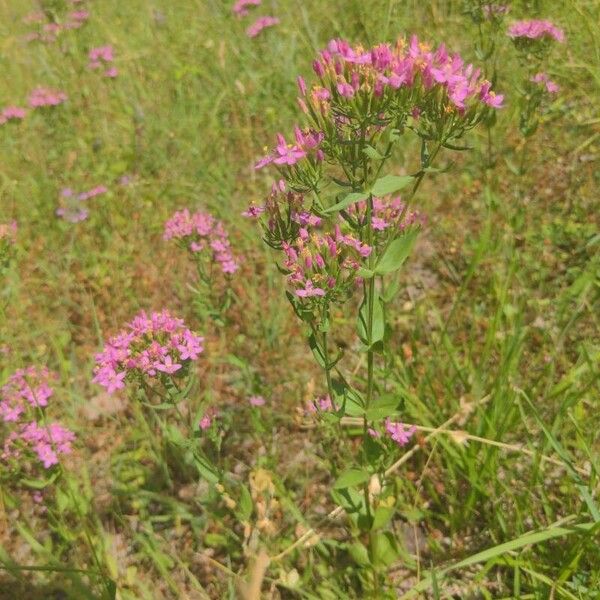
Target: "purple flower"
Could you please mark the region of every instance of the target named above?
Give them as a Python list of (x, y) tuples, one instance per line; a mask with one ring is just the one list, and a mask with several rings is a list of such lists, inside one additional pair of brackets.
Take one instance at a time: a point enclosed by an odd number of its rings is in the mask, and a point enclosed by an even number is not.
[(399, 446), (403, 446), (407, 445), (414, 434), (416, 430), (416, 426), (407, 426), (400, 422), (393, 422), (388, 418), (385, 422), (385, 428), (387, 433)]
[(550, 79), (547, 73), (541, 72), (531, 78), (531, 81), (539, 84), (543, 84), (547, 92), (551, 94), (557, 94), (560, 90), (560, 86)]
[(551, 22), (547, 20), (526, 20), (512, 23), (508, 31), (507, 35), (514, 39), (520, 38), (535, 39), (534, 40), (548, 38), (553, 39), (561, 43), (565, 42), (565, 36), (564, 31), (556, 26)]

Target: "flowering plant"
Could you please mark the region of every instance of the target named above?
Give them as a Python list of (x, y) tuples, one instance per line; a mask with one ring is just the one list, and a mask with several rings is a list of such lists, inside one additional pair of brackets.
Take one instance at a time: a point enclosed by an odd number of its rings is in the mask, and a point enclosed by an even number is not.
[[(292, 142), (279, 133), (276, 146), (255, 165), (258, 170), (271, 165), (280, 175), (262, 206), (252, 205), (245, 214), (260, 221), (265, 242), (282, 256), (278, 263), (288, 285), (287, 295), (298, 317), (306, 324), (310, 348), (325, 374), (327, 393), (309, 405), (309, 411), (333, 425), (348, 416), (361, 418), (361, 450), (351, 466), (334, 464), (333, 469), (341, 472), (334, 486), (334, 499), (350, 513), (360, 512), (359, 529), (369, 532), (369, 552), (373, 571), (372, 584), (378, 590), (381, 564), (377, 562), (375, 547), (385, 537), (380, 519), (375, 517), (377, 502), (370, 482), (376, 481), (378, 493), (391, 493), (385, 474), (392, 448), (408, 444), (415, 430), (396, 419), (403, 400), (388, 393), (385, 378), (378, 381), (376, 356), (387, 354), (390, 329), (385, 310), (398, 288), (397, 273), (410, 254), (425, 218), (410, 206), (425, 176), (434, 171), (433, 162), (443, 148), (460, 150), (459, 139), (502, 106), (503, 98), (473, 65), (465, 64), (460, 55), (450, 53), (443, 44), (435, 49), (414, 37), (368, 49), (333, 39), (312, 64), (317, 80), (310, 89), (302, 77), (298, 77), (299, 105), (307, 124), (295, 127)], [(344, 348), (331, 348), (335, 313), (347, 306), (356, 313), (356, 334), (366, 358), (366, 374), (343, 371)], [(412, 174), (382, 174), (394, 155), (394, 149), (412, 137), (420, 141), (419, 166)], [(395, 194), (408, 188), (403, 198)], [(362, 500), (357, 500), (357, 489), (362, 491)]]
[[(554, 43), (565, 43), (566, 38), (564, 31), (548, 20), (529, 20), (513, 22), (506, 33), (512, 40), (519, 54), (520, 59), (525, 68), (526, 76), (521, 88), (519, 101), (520, 111), (519, 129), (524, 137), (528, 138), (534, 134), (538, 128), (540, 110), (545, 101), (558, 93), (560, 88), (543, 69)], [(521, 172), (525, 163), (522, 159)]]
[[(47, 369), (31, 366), (14, 372), (0, 389), (0, 428), (4, 434), (1, 454), (5, 469), (2, 475), (12, 477), (17, 475), (21, 483), (37, 488), (44, 487), (47, 482), (39, 479), (39, 465), (48, 470), (59, 464), (61, 455), (71, 454), (72, 443), (75, 439), (74, 433), (55, 422), (46, 422), (45, 410), (53, 393), (52, 383), (56, 376)], [(52, 480), (56, 478), (57, 471), (50, 474)]]
[[(233, 298), (230, 285), (231, 277), (239, 268), (239, 263), (232, 253), (228, 234), (223, 223), (208, 213), (199, 211), (192, 213), (186, 208), (173, 214), (165, 224), (163, 239), (176, 241), (180, 247), (186, 249), (197, 269), (199, 288), (195, 289), (195, 303), (201, 317), (209, 317), (221, 325), (223, 321), (223, 315), (230, 305)], [(218, 270), (222, 275), (222, 281), (218, 281)]]

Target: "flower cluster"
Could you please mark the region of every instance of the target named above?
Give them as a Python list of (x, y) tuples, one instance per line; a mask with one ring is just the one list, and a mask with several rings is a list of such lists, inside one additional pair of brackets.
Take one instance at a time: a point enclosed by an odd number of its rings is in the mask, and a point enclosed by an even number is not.
[(87, 219), (89, 215), (89, 211), (87, 207), (81, 203), (108, 192), (108, 188), (102, 184), (87, 191), (76, 193), (70, 188), (63, 188), (61, 191), (61, 198), (62, 204), (56, 210), (56, 215), (65, 220), (72, 223), (77, 223)]
[(56, 106), (61, 104), (67, 100), (67, 96), (65, 93), (47, 88), (39, 87), (32, 91), (29, 98), (29, 105), (33, 108), (39, 108), (43, 107)]
[(26, 109), (16, 106), (6, 106), (0, 113), (0, 125), (4, 124), (12, 120), (21, 120), (25, 118), (26, 114)]
[(0, 389), (0, 418), (5, 425), (11, 428), (5, 439), (1, 456), (4, 461), (22, 460), (24, 451), (28, 456), (33, 452), (46, 469), (58, 464), (60, 455), (70, 453), (72, 449), (71, 444), (75, 438), (74, 433), (57, 423), (46, 424), (41, 415), (53, 394), (52, 381), (57, 377), (46, 368), (32, 366), (15, 371)]
[(296, 296), (303, 299), (314, 298), (325, 298), (331, 301), (344, 301), (354, 288), (362, 260), (370, 255), (372, 248), (351, 235), (344, 235), (337, 224), (332, 232), (325, 234), (318, 232), (311, 232), (305, 227), (301, 227), (299, 236), (293, 244), (283, 243), (284, 258), (283, 267), (288, 273), (287, 279)]
[(0, 416), (4, 422), (17, 422), (26, 411), (30, 408), (42, 408), (47, 406), (48, 400), (53, 395), (53, 390), (49, 383), (56, 377), (45, 367), (39, 368), (33, 366), (17, 370), (0, 389)]
[(171, 375), (183, 369), (203, 352), (203, 338), (195, 334), (187, 328), (182, 320), (174, 317), (164, 310), (147, 315), (144, 310), (127, 324), (124, 330), (109, 340), (102, 352), (95, 356), (96, 366), (94, 370), (94, 382), (104, 386), (109, 394), (124, 387), (126, 378), (137, 379), (147, 376), (153, 378), (163, 375)]
[(290, 143), (279, 133), (276, 148), (256, 164), (256, 169), (272, 163), (277, 168), (296, 190), (314, 189), (324, 160), (349, 164), (355, 161), (357, 145), (367, 142), (373, 145), (386, 130), (405, 131), (405, 125), (424, 139), (444, 143), (460, 137), (492, 110), (502, 108), (504, 96), (492, 90), (491, 83), (483, 78), (479, 69), (465, 63), (459, 55), (450, 53), (443, 44), (434, 50), (414, 36), (410, 40), (400, 39), (394, 44), (380, 44), (368, 49), (358, 46), (354, 47), (344, 40), (332, 40), (312, 64), (318, 81), (310, 88), (302, 77), (298, 78), (300, 107), (310, 122), (310, 128), (295, 127), (295, 141)]
[(507, 35), (513, 39), (539, 40), (552, 39), (561, 43), (565, 41), (565, 35), (563, 30), (559, 28), (551, 22), (547, 20), (526, 20), (512, 23), (508, 30)]
[(11, 431), (5, 440), (2, 455), (3, 460), (13, 459), (18, 460), (22, 455), (24, 448), (33, 451), (46, 470), (59, 463), (59, 455), (70, 454), (72, 450), (72, 443), (75, 439), (75, 434), (58, 423), (54, 422), (47, 425), (39, 425), (36, 421), (21, 424), (16, 431)]
[(232, 8), (232, 10), (238, 17), (242, 17), (247, 16), (249, 13), (248, 7), (253, 7), (260, 6), (262, 0), (237, 0)]
[(550, 79), (549, 75), (544, 72), (540, 72), (535, 75), (531, 78), (531, 82), (539, 84), (546, 89), (549, 94), (555, 94), (560, 91), (560, 87), (557, 83)]
[[(418, 211), (408, 210), (407, 207), (400, 197), (385, 199), (373, 197), (372, 204), (371, 228), (376, 232), (383, 232), (393, 229), (397, 231), (403, 231), (412, 226), (424, 223), (424, 216)], [(352, 216), (354, 216), (361, 227), (366, 225), (367, 201), (362, 200), (352, 205), (348, 212)]]
[(232, 274), (236, 272), (239, 266), (231, 251), (228, 234), (224, 227), (223, 223), (207, 213), (198, 211), (192, 214), (187, 208), (176, 213), (166, 222), (163, 236), (164, 240), (174, 239), (180, 241), (193, 255), (210, 253), (210, 260), (219, 264), (224, 274)]
[(113, 48), (110, 44), (105, 46), (97, 47), (90, 50), (88, 55), (89, 59), (88, 68), (93, 70), (104, 69), (104, 77), (115, 78), (118, 74), (118, 69), (112, 65), (114, 59), (114, 55)]
[(260, 17), (246, 29), (246, 33), (248, 37), (253, 38), (258, 36), (264, 29), (278, 25), (280, 22), (279, 18), (271, 16), (264, 16)]
[(77, 29), (83, 26), (89, 18), (89, 12), (86, 10), (75, 10), (66, 15), (64, 22), (60, 23), (54, 22), (46, 22), (46, 14), (43, 12), (37, 12), (27, 15), (23, 20), (24, 23), (38, 25), (38, 31), (32, 31), (25, 36), (25, 41), (40, 41), (46, 43), (51, 43), (55, 42), (60, 34), (65, 31)]

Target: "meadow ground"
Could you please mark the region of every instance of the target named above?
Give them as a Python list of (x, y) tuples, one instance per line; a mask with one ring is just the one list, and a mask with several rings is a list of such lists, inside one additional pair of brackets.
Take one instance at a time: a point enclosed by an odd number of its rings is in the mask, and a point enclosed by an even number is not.
[[(3, 455), (0, 518), (0, 598), (382, 598), (600, 598), (599, 509), (598, 505), (600, 362), (600, 218), (600, 3), (595, 0), (514, 0), (491, 50), (487, 23), (475, 23), (460, 0), (267, 0), (240, 19), (224, 0), (99, 0), (86, 2), (6, 0), (0, 4), (0, 107), (25, 104), (34, 87), (42, 86), (66, 93), (67, 101), (0, 124), (0, 223), (18, 222), (11, 260), (0, 276), (0, 385), (17, 369), (36, 364), (57, 373), (48, 414), (76, 433), (72, 450), (49, 481), (16, 474)], [(393, 504), (385, 529), (385, 556), (377, 556), (355, 523), (326, 517), (342, 500), (330, 491), (338, 474), (331, 470), (361, 441), (307, 417), (303, 407), (328, 389), (285, 294), (283, 280), (255, 222), (240, 216), (251, 202), (260, 203), (270, 188), (273, 173), (253, 168), (279, 131), (290, 131), (298, 118), (296, 74), (310, 76), (312, 59), (334, 37), (369, 46), (411, 33), (456, 50), (489, 73), (506, 100), (493, 126), (466, 134), (464, 151), (445, 150), (419, 192), (418, 207), (427, 217), (414, 252), (399, 275), (400, 289), (388, 309), (387, 360), (376, 368), (381, 391), (402, 401), (402, 421), (420, 426), (409, 447), (391, 449), (393, 461), (407, 455), (388, 483)], [(212, 414), (211, 430), (193, 430), (204, 456), (228, 477), (219, 479), (163, 446), (138, 397), (123, 390), (111, 395), (92, 381), (95, 353), (140, 311), (165, 308), (204, 336), (205, 350), (193, 367), (197, 378), (181, 396), (181, 419)], [(240, 268), (229, 280), (231, 306), (218, 318), (199, 301), (197, 274), (186, 252), (163, 238), (164, 225), (175, 209), (207, 210), (223, 221)], [(545, 69), (561, 89), (540, 107), (538, 130), (526, 140), (519, 130), (519, 96), (527, 70), (505, 33), (508, 23), (521, 18), (548, 18), (565, 30), (566, 42), (552, 47)], [(335, 342), (358, 373), (367, 359), (352, 334), (354, 321), (339, 309)], [(396, 149), (389, 171), (413, 174), (415, 142)], [(252, 38), (244, 32), (258, 15), (275, 15), (281, 21)], [(90, 68), (90, 49), (110, 45), (115, 56), (100, 68)], [(72, 11), (90, 11), (79, 27), (53, 32), (47, 23), (66, 23)], [(64, 188), (80, 193), (102, 186), (107, 188), (75, 207)], [(449, 433), (430, 432), (450, 419)], [(250, 405), (253, 395), (265, 398), (263, 406)], [(83, 205), (89, 214), (73, 223)], [(42, 10), (39, 22), (26, 16)]]

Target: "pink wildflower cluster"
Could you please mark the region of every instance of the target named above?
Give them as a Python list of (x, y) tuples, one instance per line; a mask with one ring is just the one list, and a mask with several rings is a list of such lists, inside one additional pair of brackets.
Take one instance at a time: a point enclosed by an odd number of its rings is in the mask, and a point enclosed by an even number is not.
[(162, 374), (171, 375), (179, 371), (200, 355), (203, 351), (203, 338), (195, 334), (186, 327), (182, 319), (174, 318), (167, 310), (149, 315), (143, 311), (127, 324), (124, 330), (109, 340), (102, 352), (95, 356), (96, 364), (93, 381), (106, 388), (108, 394), (124, 387), (126, 377), (137, 378), (147, 376), (153, 378)]
[(253, 38), (258, 36), (264, 29), (278, 25), (280, 22), (279, 18), (271, 16), (264, 16), (260, 17), (246, 29), (246, 33), (248, 37)]
[(4, 461), (21, 459), (24, 451), (33, 452), (46, 469), (58, 464), (60, 454), (70, 454), (75, 436), (72, 432), (57, 423), (46, 424), (37, 421), (36, 417), (46, 408), (54, 390), (50, 384), (57, 377), (46, 368), (31, 366), (14, 372), (0, 389), (0, 417), (5, 424), (11, 425), (12, 429), (5, 438), (1, 456)]
[(8, 223), (0, 223), (0, 241), (4, 241), (10, 244), (14, 244), (16, 241), (18, 226), (16, 220)]
[(25, 118), (26, 114), (26, 109), (16, 106), (6, 106), (0, 113), (0, 125), (4, 124), (12, 120), (21, 120)]
[[(331, 300), (343, 300), (352, 289), (357, 277), (357, 272), (361, 266), (361, 259), (367, 258), (373, 249), (353, 236), (343, 234), (338, 224), (332, 233), (324, 234), (314, 232), (310, 234), (307, 227), (301, 226), (299, 236), (293, 244), (283, 243), (283, 250), (286, 257), (282, 266), (289, 272), (288, 282), (294, 290), (295, 295), (300, 298), (327, 297)], [(311, 215), (300, 215), (307, 220), (318, 219)]]
[(212, 262), (218, 262), (224, 274), (232, 274), (236, 272), (239, 266), (231, 251), (227, 232), (224, 227), (223, 223), (207, 213), (198, 211), (192, 214), (187, 208), (175, 213), (165, 224), (163, 239), (167, 240), (174, 239), (178, 240), (188, 248), (193, 254), (211, 251)]
[(48, 400), (53, 395), (53, 390), (49, 383), (56, 377), (47, 368), (30, 366), (26, 368), (17, 370), (0, 389), (0, 416), (4, 422), (16, 422), (30, 408), (42, 408), (47, 406)]
[[(381, 198), (373, 197), (373, 211), (371, 221), (371, 228), (377, 232), (382, 232), (392, 228), (396, 230), (402, 231), (411, 226), (417, 224), (422, 224), (425, 218), (417, 211), (407, 210), (405, 204), (400, 197), (398, 197), (387, 200)], [(366, 200), (362, 200), (354, 204), (349, 212), (355, 216), (361, 225), (366, 224)]]
[(55, 42), (60, 34), (65, 31), (77, 29), (83, 26), (89, 18), (89, 12), (86, 10), (74, 10), (67, 14), (63, 23), (53, 22), (46, 22), (46, 14), (42, 12), (37, 12), (27, 15), (22, 21), (27, 24), (34, 24), (39, 26), (37, 31), (32, 31), (25, 36), (26, 41), (40, 41), (46, 43), (51, 43)]
[(47, 425), (39, 425), (36, 421), (24, 423), (15, 431), (10, 432), (5, 441), (2, 454), (2, 460), (15, 459), (20, 459), (24, 447), (35, 453), (42, 464), (47, 469), (59, 463), (59, 456), (63, 454), (70, 454), (72, 450), (72, 443), (75, 439), (75, 434), (58, 423), (51, 423)]
[(548, 74), (543, 72), (539, 72), (531, 78), (531, 82), (543, 85), (549, 94), (557, 94), (560, 90), (560, 86), (552, 80), (550, 78)]
[(267, 155), (263, 158), (255, 165), (255, 169), (260, 169), (271, 163), (280, 166), (291, 166), (308, 156), (314, 162), (321, 162), (324, 157), (322, 150), (319, 147), (324, 138), (324, 134), (310, 129), (302, 130), (297, 125), (294, 132), (295, 140), (295, 144), (288, 144), (281, 133), (277, 134), (278, 143), (273, 152)]
[(559, 28), (551, 22), (547, 20), (526, 20), (512, 23), (508, 31), (507, 35), (514, 39), (524, 38), (532, 40), (549, 39), (553, 39), (561, 43), (565, 41), (565, 35), (563, 30)]
[(29, 99), (29, 104), (32, 108), (36, 108), (60, 105), (67, 100), (67, 95), (62, 92), (53, 90), (48, 88), (38, 87), (31, 92)]
[(88, 68), (93, 70), (104, 69), (104, 77), (115, 78), (118, 74), (118, 69), (112, 65), (114, 58), (113, 48), (110, 44), (105, 46), (97, 47), (90, 50), (88, 57), (89, 57), (89, 61)]
[(248, 8), (260, 6), (262, 0), (237, 0), (232, 8), (233, 13), (240, 17), (247, 16), (249, 13)]
[(408, 444), (416, 430), (415, 426), (408, 426), (400, 422), (393, 422), (388, 418), (385, 422), (385, 430), (392, 440), (402, 447)]
[(367, 50), (360, 46), (354, 47), (344, 40), (332, 40), (314, 63), (313, 67), (323, 86), (316, 86), (307, 97), (310, 103), (321, 111), (326, 110), (332, 100), (341, 97), (348, 99), (363, 93), (384, 97), (388, 94), (396, 94), (398, 90), (410, 89), (416, 92), (414, 99), (417, 105), (409, 108), (421, 110), (419, 106), (425, 95), (428, 99), (445, 90), (451, 106), (461, 115), (472, 105), (482, 104), (496, 108), (501, 107), (503, 97), (492, 92), (489, 82), (481, 78), (481, 72), (470, 64), (466, 65), (460, 55), (449, 53), (443, 44), (433, 51), (428, 44), (420, 42), (415, 35), (408, 42), (400, 38), (395, 45), (381, 44)]
[(65, 220), (72, 223), (77, 223), (83, 221), (89, 217), (89, 210), (85, 205), (81, 205), (81, 203), (108, 192), (108, 188), (102, 184), (87, 191), (76, 193), (70, 188), (63, 188), (61, 192), (62, 204), (56, 210), (56, 215)]

